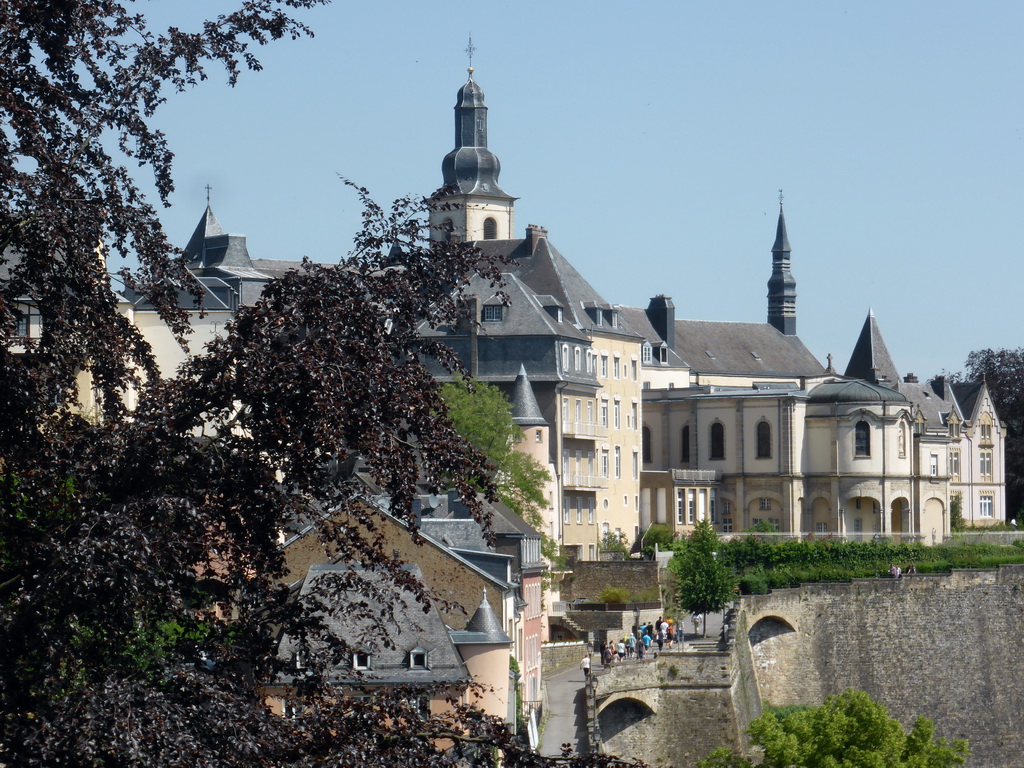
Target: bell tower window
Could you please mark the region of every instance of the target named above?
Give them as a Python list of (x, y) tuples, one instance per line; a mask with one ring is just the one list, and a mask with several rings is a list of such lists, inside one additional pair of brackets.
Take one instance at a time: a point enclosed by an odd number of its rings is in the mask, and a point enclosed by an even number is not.
[(493, 217), (489, 217), (484, 220), (483, 227), (484, 240), (492, 240), (497, 239), (497, 222)]

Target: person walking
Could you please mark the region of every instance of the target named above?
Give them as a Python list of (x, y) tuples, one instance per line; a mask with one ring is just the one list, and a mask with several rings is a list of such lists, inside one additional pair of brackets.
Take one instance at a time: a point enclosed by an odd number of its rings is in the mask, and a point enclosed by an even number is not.
[(580, 662), (580, 669), (582, 669), (584, 673), (584, 682), (589, 681), (591, 674), (591, 657), (588, 651), (583, 657)]
[(627, 656), (632, 659), (635, 655), (637, 643), (635, 635), (631, 633), (628, 637), (627, 648)]

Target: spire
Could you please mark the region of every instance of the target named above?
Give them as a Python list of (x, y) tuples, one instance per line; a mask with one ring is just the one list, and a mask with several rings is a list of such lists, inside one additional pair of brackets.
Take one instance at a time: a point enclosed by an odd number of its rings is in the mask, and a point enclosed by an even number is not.
[(485, 587), (482, 601), (466, 626), (464, 633), (478, 633), (472, 640), (473, 644), (508, 644), (512, 642), (507, 634), (503, 631), (501, 623), (488, 602)]
[[(204, 261), (203, 256), (205, 249), (206, 240), (212, 237), (223, 236), (225, 233), (213, 213), (208, 198), (206, 208), (185, 249), (186, 261)], [(209, 195), (209, 188), (206, 193)]]
[(870, 310), (863, 326), (845, 373), (846, 376), (863, 379), (872, 383), (886, 386), (893, 389), (897, 388), (900, 379), (894, 363), (887, 348), (872, 310)]
[(484, 103), (483, 91), (473, 78), (473, 68), (469, 67), (469, 80), (459, 89), (455, 111), (455, 148), (446, 155), (442, 163), (444, 187), (455, 187), (455, 194), (473, 194), (499, 198), (511, 198), (499, 187), (500, 161), (487, 147), (487, 108)]
[(780, 189), (779, 201), (780, 207), (775, 243), (772, 248), (772, 274), (768, 282), (768, 313), (767, 322), (786, 336), (796, 336), (796, 283), (790, 271), (790, 249), (782, 203), (782, 194)]
[(525, 365), (521, 364), (519, 372), (515, 380), (512, 399), (512, 416), (514, 423), (521, 427), (544, 426), (548, 425), (541, 412), (527, 375)]

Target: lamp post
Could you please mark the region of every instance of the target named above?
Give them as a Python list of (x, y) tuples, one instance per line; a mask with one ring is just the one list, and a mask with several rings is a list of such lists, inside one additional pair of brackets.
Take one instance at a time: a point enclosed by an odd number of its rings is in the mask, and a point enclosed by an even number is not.
[(637, 637), (639, 630), (639, 624), (640, 608), (635, 602), (633, 605), (633, 617), (634, 615), (633, 633), (634, 637)]

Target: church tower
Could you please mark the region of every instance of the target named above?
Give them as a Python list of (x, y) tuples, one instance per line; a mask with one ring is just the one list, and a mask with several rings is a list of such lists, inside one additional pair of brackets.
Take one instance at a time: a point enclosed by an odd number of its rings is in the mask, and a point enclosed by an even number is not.
[(466, 241), (511, 239), (513, 235), (513, 212), (515, 199), (503, 191), (498, 183), (500, 164), (497, 157), (487, 148), (487, 110), (482, 89), (473, 79), (473, 69), (469, 67), (469, 80), (459, 89), (455, 111), (455, 148), (443, 158), (442, 169), (444, 186), (435, 193), (431, 201), (435, 208), (430, 215), (431, 239), (459, 238)]
[(772, 274), (767, 284), (768, 290), (768, 305), (767, 322), (786, 336), (796, 336), (796, 283), (790, 271), (790, 256), (791, 250), (788, 239), (780, 191), (780, 209), (775, 242), (772, 249), (772, 257), (773, 265)]

